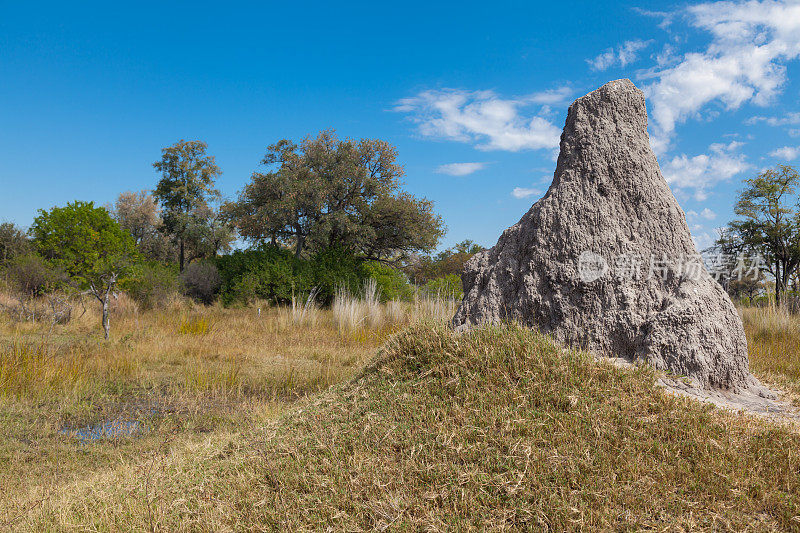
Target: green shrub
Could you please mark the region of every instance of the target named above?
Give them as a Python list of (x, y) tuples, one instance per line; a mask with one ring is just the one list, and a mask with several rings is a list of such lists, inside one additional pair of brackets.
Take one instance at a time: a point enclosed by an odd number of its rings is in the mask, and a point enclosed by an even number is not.
[(336, 250), (330, 250), (316, 255), (309, 259), (296, 258), (290, 250), (273, 247), (267, 247), (260, 250), (237, 251), (231, 254), (217, 258), (216, 263), (221, 276), (221, 297), (224, 304), (245, 303), (257, 298), (279, 303), (290, 303), (293, 296), (308, 295), (316, 286), (318, 302), (327, 305), (332, 301), (337, 287), (342, 286), (354, 291), (360, 286), (365, 275), (361, 268), (361, 261), (349, 254)]
[[(353, 294), (362, 288), (365, 277), (362, 267), (363, 261), (346, 252), (334, 249), (317, 254), (309, 260), (312, 286), (317, 288), (318, 292), (317, 299), (323, 305), (331, 304), (338, 288), (343, 288)], [(308, 292), (309, 288), (303, 292)]]
[(167, 266), (157, 262), (146, 262), (138, 265), (134, 268), (131, 276), (120, 283), (120, 287), (139, 304), (143, 310), (159, 307), (165, 304), (174, 296), (181, 292), (181, 284), (176, 264)]
[(291, 301), (292, 290), (301, 291), (303, 283), (300, 263), (290, 251), (272, 247), (261, 250), (234, 251), (234, 253), (215, 259), (222, 280), (221, 291), (221, 298), (224, 304), (229, 305), (235, 302), (246, 303), (256, 298), (260, 298), (279, 303)]
[(448, 274), (448, 275), (431, 280), (423, 286), (423, 291), (430, 296), (436, 296), (446, 298), (451, 298), (459, 302), (463, 297), (463, 290), (460, 277), (454, 274)]
[(398, 300), (409, 301), (413, 299), (414, 293), (414, 289), (409, 282), (406, 276), (400, 271), (388, 265), (374, 261), (367, 261), (362, 264), (362, 271), (365, 277), (374, 279), (377, 283), (377, 287), (380, 293), (381, 301)]
[(63, 270), (54, 267), (37, 254), (26, 254), (14, 258), (10, 263), (6, 272), (8, 283), (13, 290), (19, 294), (29, 297), (38, 296), (64, 286), (68, 283), (68, 279)]

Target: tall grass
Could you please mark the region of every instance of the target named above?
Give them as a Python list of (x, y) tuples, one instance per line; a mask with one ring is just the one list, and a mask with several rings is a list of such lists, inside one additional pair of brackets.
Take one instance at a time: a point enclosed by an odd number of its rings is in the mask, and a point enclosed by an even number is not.
[(38, 399), (89, 393), (109, 381), (130, 376), (134, 370), (135, 364), (127, 353), (110, 353), (100, 348), (94, 349), (91, 345), (79, 344), (57, 347), (42, 341), (37, 342), (28, 340), (14, 339), (0, 347), (0, 399)]
[(304, 301), (292, 294), (291, 306), (279, 309), (279, 321), (285, 326), (290, 324), (310, 327), (315, 328), (320, 319), (320, 308), (317, 302), (318, 288), (314, 287), (309, 293)]
[(457, 305), (454, 299), (439, 294), (433, 295), (417, 292), (412, 302), (392, 300), (385, 304), (381, 303), (380, 293), (374, 280), (370, 279), (364, 285), (360, 295), (351, 294), (346, 288), (339, 288), (336, 293), (332, 307), (333, 317), (339, 332), (348, 333), (368, 331), (394, 330), (410, 324), (425, 321), (441, 322), (450, 320), (454, 313)]
[(433, 295), (429, 295), (417, 293), (413, 304), (412, 313), (412, 322), (426, 321), (443, 322), (449, 321), (455, 313), (458, 303), (451, 297), (446, 296), (440, 293)]
[(780, 385), (789, 387), (800, 394), (800, 316), (778, 307), (753, 308), (741, 309), (745, 329), (748, 340), (748, 349), (751, 369), (758, 375), (778, 381)]
[(382, 324), (383, 316), (378, 288), (374, 280), (370, 279), (363, 285), (363, 291), (361, 295), (354, 295), (344, 287), (337, 288), (332, 307), (334, 320), (340, 333), (351, 333), (368, 327), (377, 328)]

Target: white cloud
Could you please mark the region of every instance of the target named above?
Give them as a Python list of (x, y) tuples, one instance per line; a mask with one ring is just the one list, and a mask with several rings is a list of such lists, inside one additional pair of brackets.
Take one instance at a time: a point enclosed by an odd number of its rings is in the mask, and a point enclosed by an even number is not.
[(800, 124), (800, 112), (791, 112), (782, 117), (753, 116), (746, 121), (747, 124), (752, 125), (760, 122), (764, 122), (771, 126), (779, 126)]
[[(717, 214), (709, 208), (705, 208), (699, 213), (693, 210), (686, 211), (686, 216), (690, 221), (695, 220), (699, 218), (703, 218), (707, 220), (712, 220), (716, 218)], [(692, 227), (692, 229), (698, 228), (698, 229), (703, 227), (698, 224)]]
[(685, 193), (692, 189), (695, 200), (701, 201), (707, 198), (707, 190), (719, 182), (727, 180), (751, 167), (745, 160), (745, 156), (739, 153), (735, 153), (742, 143), (735, 141), (728, 144), (716, 143), (709, 146), (709, 153), (696, 155), (692, 157), (682, 154), (674, 157), (661, 167), (665, 178), (672, 188), (680, 192)]
[(452, 163), (439, 166), (436, 171), (437, 173), (455, 176), (465, 176), (481, 170), (486, 167), (487, 164), (482, 162), (468, 162), (466, 163)]
[(786, 146), (774, 150), (769, 153), (770, 156), (783, 159), (789, 161), (796, 159), (800, 153), (800, 147), (794, 147)]
[(643, 78), (656, 80), (642, 87), (652, 108), (653, 128), (652, 145), (657, 152), (662, 153), (666, 150), (676, 125), (699, 113), (708, 103), (717, 102), (728, 109), (736, 109), (747, 101), (764, 106), (779, 92), (786, 79), (785, 63), (800, 56), (800, 3), (779, 2), (772, 0), (753, 0), (744, 2), (721, 1), (690, 6), (684, 12), (693, 27), (711, 33), (711, 43), (703, 51), (686, 53), (676, 64), (643, 74)]
[(423, 136), (476, 144), (478, 149), (516, 151), (530, 149), (554, 149), (558, 147), (561, 130), (544, 117), (536, 115), (523, 117), (520, 109), (533, 105), (548, 106), (564, 102), (569, 95), (569, 89), (560, 88), (512, 99), (501, 98), (491, 91), (468, 91), (449, 89), (423, 91), (417, 95), (400, 100), (395, 107), (396, 111), (411, 113)]
[(674, 19), (677, 15), (677, 13), (671, 12), (657, 11), (647, 10), (642, 8), (634, 7), (633, 10), (641, 15), (646, 16), (657, 18), (661, 18), (661, 22), (659, 23), (659, 27), (663, 29), (667, 29), (672, 23)]
[(565, 86), (554, 89), (551, 89), (528, 95), (522, 98), (521, 101), (534, 104), (549, 105), (556, 105), (566, 103), (572, 94), (572, 89)]
[(621, 45), (615, 48), (609, 48), (593, 59), (586, 60), (593, 69), (599, 71), (606, 70), (611, 67), (617, 65), (624, 67), (633, 62), (637, 59), (638, 52), (650, 45), (652, 41), (631, 40), (625, 42)]
[(708, 220), (712, 220), (716, 218), (716, 216), (717, 216), (715, 212), (708, 208), (704, 208), (699, 215)]
[(527, 198), (534, 195), (538, 196), (542, 194), (542, 190), (534, 188), (529, 188), (517, 187), (512, 190), (512, 196), (518, 199), (522, 199)]

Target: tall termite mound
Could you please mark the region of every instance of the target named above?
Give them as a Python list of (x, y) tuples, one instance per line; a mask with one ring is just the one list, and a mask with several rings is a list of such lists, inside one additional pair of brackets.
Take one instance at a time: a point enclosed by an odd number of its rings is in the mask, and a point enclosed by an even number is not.
[(562, 343), (601, 354), (648, 361), (654, 367), (696, 379), (701, 387), (742, 390), (755, 380), (749, 375), (746, 342), (741, 320), (729, 297), (701, 263), (683, 213), (663, 177), (649, 142), (644, 94), (628, 79), (613, 81), (575, 101), (569, 108), (553, 182), (545, 196), (535, 203), (519, 222), (505, 231), (494, 247), (475, 256), (468, 262), (462, 275), (465, 296), (452, 322), (459, 329), (486, 322), (515, 321), (550, 334)]

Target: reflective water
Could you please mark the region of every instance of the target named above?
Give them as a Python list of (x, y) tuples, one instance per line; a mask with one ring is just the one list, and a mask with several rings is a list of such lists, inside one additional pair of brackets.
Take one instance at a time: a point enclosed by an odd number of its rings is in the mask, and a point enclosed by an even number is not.
[(112, 420), (102, 421), (94, 425), (76, 429), (64, 429), (60, 430), (61, 434), (68, 435), (83, 440), (114, 439), (134, 436), (142, 430), (142, 425), (140, 421), (136, 420), (131, 420), (118, 419)]

